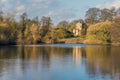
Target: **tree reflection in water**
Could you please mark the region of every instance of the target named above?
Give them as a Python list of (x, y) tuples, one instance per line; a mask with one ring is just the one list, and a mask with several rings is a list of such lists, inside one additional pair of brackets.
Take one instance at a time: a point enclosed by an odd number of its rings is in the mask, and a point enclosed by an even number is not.
[[(98, 46), (100, 47), (77, 47), (79, 46), (71, 47), (68, 48), (68, 47), (42, 46), (13, 46), (9, 47), (0, 47), (0, 79), (3, 79), (3, 76), (10, 74), (10, 73), (13, 74), (24, 76), (29, 70), (33, 70), (32, 72), (37, 71), (40, 73), (47, 71), (51, 71), (55, 68), (57, 68), (53, 66), (58, 66), (58, 68), (62, 68), (59, 66), (63, 66), (63, 67), (67, 66), (80, 65), (84, 66), (86, 73), (87, 74), (84, 74), (89, 76), (89, 78), (93, 78), (93, 76), (95, 80), (97, 77), (101, 77), (107, 79), (105, 78), (110, 77), (111, 80), (114, 79), (119, 80), (120, 78), (120, 60), (119, 62), (120, 57), (119, 50), (120, 52), (120, 47)], [(26, 80), (22, 78), (19, 79), (21, 79)], [(74, 66), (73, 68), (75, 68)], [(9, 77), (8, 75), (7, 77)], [(12, 80), (11, 78), (10, 80)], [(34, 76), (34, 73), (33, 74)]]

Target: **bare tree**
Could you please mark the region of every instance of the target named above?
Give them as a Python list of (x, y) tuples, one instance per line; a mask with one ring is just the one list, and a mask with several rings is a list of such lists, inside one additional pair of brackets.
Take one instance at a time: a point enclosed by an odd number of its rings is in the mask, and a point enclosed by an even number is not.
[(110, 9), (105, 8), (101, 10), (100, 21), (112, 20), (115, 16), (115, 8), (112, 8)]
[(88, 12), (87, 10), (85, 17), (86, 15), (86, 22), (90, 24), (94, 24), (94, 23), (98, 22), (100, 13), (100, 9), (98, 8), (90, 8), (89, 10), (88, 8)]

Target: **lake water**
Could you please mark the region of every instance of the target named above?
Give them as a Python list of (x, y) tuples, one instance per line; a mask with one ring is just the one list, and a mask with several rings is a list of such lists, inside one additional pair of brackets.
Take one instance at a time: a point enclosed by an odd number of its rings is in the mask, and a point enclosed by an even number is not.
[(115, 47), (99, 45), (92, 45), (74, 44), (55, 44), (51, 45), (38, 45), (14, 46), (1, 46), (0, 49), (0, 80), (120, 80), (120, 47)]

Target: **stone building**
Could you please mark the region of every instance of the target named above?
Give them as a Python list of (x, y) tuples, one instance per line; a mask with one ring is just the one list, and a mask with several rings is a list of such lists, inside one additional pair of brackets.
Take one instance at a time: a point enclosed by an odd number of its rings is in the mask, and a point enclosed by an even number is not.
[(76, 24), (76, 25), (74, 29), (73, 28), (73, 32), (74, 36), (81, 36), (86, 35), (87, 25), (84, 23), (79, 22), (77, 23)]

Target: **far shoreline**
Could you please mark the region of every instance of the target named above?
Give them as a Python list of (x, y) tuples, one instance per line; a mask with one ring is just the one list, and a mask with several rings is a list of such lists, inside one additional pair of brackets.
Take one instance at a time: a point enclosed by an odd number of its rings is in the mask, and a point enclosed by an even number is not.
[(78, 44), (86, 45), (90, 45), (95, 46), (93, 45), (104, 46), (113, 46), (120, 47), (120, 43), (113, 43), (99, 44), (94, 44), (96, 43), (92, 44), (80, 43), (38, 43), (36, 44), (0, 44), (0, 47), (7, 46), (24, 46), (29, 45), (27, 46), (32, 45), (30, 46), (37, 45), (45, 45), (43, 46), (50, 45), (63, 45), (61, 44), (66, 45), (64, 44), (69, 45), (70, 44), (70, 45), (74, 44), (72, 45), (80, 45)]

